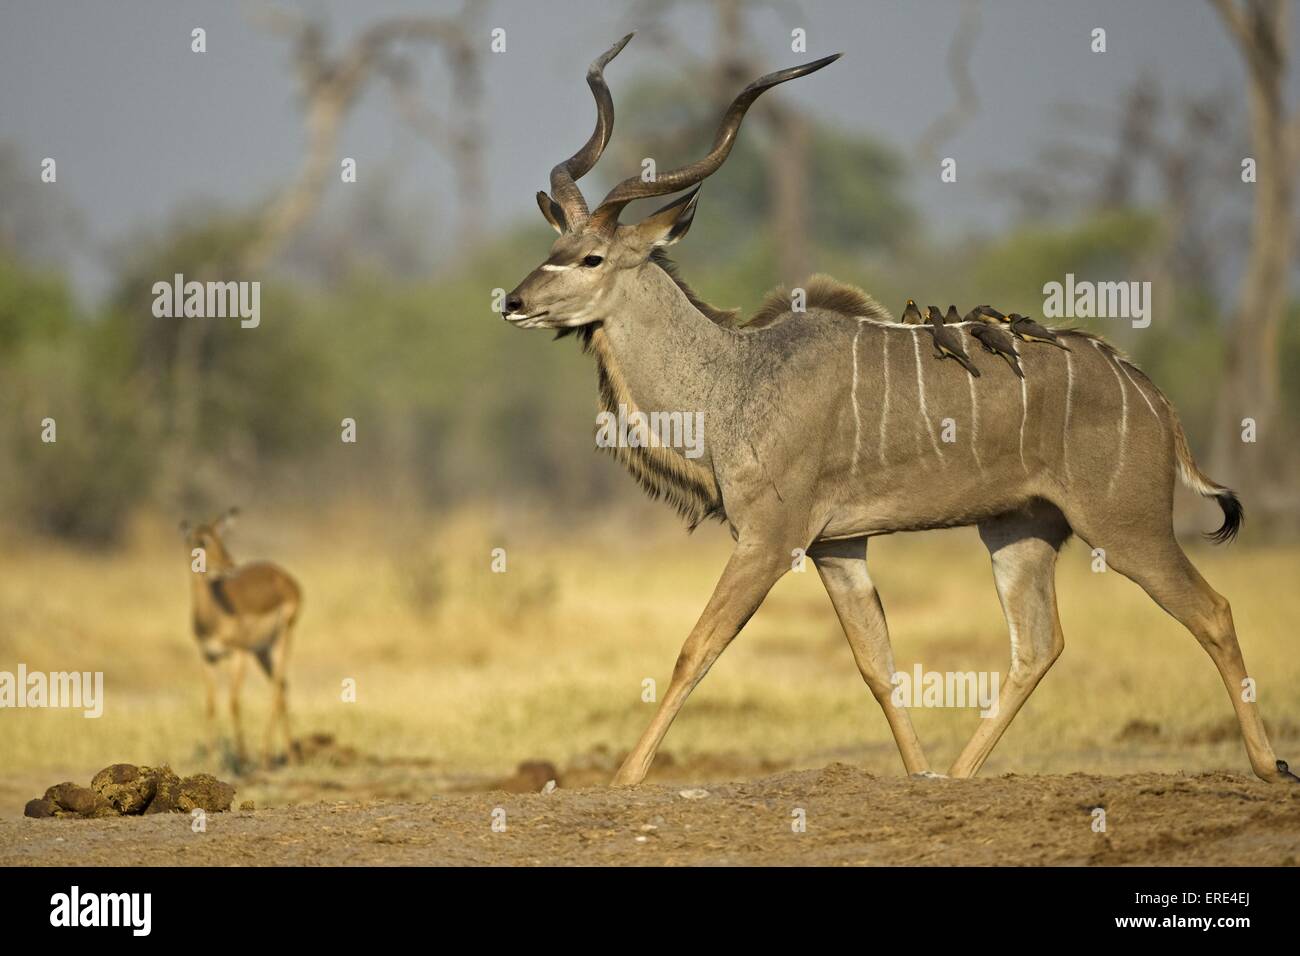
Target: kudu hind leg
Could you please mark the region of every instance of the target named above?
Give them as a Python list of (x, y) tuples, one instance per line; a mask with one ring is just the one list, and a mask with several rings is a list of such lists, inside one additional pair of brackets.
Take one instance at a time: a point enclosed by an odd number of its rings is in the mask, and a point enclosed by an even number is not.
[(788, 565), (790, 548), (740, 543), (733, 553), (705, 609), (681, 650), (669, 685), (650, 724), (621, 766), (612, 782), (614, 786), (633, 786), (643, 780), (666, 733), (690, 693), (756, 610)]
[(1011, 645), (1010, 669), (999, 693), (996, 712), (985, 717), (948, 772), (951, 777), (972, 777), (978, 772), (1016, 715), (1063, 649), (1064, 639), (1058, 616), (1055, 591), (1055, 565), (1059, 549), (1071, 532), (1059, 513), (1054, 510), (1005, 516), (979, 525), (980, 535), (990, 553), (997, 592), (1007, 621)]
[(1108, 542), (1102, 539), (1090, 543), (1105, 550), (1107, 565), (1140, 585), (1154, 601), (1192, 633), (1216, 665), (1235, 709), (1250, 762), (1256, 775), (1271, 782), (1297, 782), (1297, 778), (1277, 758), (1269, 741), (1256, 702), (1245, 698), (1245, 683), (1248, 676), (1236, 634), (1229, 602), (1210, 587), (1188, 559), (1169, 530), (1147, 536)]
[(818, 545), (809, 552), (831, 600), (849, 643), (860, 674), (885, 714), (907, 772), (913, 774), (929, 772), (929, 764), (906, 708), (894, 703), (892, 679), (895, 667), (883, 606), (869, 574), (866, 559), (867, 542), (862, 539)]

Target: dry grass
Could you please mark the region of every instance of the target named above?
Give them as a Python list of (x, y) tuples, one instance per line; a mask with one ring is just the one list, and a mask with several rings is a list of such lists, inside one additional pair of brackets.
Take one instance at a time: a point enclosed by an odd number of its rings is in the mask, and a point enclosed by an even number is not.
[[(531, 525), (502, 535), (503, 521), (466, 513), (450, 521), (394, 525), (392, 518), (291, 522), (283, 515), (250, 516), (228, 541), (239, 557), (271, 557), (292, 570), (304, 584), (305, 608), (291, 671), (291, 698), (298, 730), (333, 731), (343, 742), (380, 755), (423, 755), (468, 772), (497, 772), (536, 756), (562, 762), (601, 745), (617, 752), (631, 746), (653, 709), (641, 700), (642, 680), (651, 676), (665, 689), (679, 646), (706, 600), (731, 542), (715, 527), (685, 538), (663, 513), (636, 517), (563, 535)], [(143, 529), (117, 554), (95, 554), (47, 544), (3, 541), (6, 569), (0, 576), (0, 669), (103, 670), (108, 703), (99, 721), (51, 710), (0, 712), (0, 765), (7, 773), (100, 766), (116, 760), (191, 765), (203, 731), (200, 664), (188, 630), (187, 553), (176, 535)], [(1063, 554), (1058, 581), (1067, 650), (997, 749), (986, 772), (1248, 769), (1224, 690), (1210, 661), (1191, 636), (1117, 573), (1092, 574), (1086, 549), (1074, 542)], [(788, 574), (689, 702), (665, 744), (675, 755), (735, 753), (807, 765), (847, 758), (884, 773), (902, 772), (885, 723), (860, 678), (816, 574)], [(873, 570), (888, 609), (898, 666), (941, 670), (1006, 670), (1007, 639), (984, 550), (971, 530), (879, 539), (873, 546)], [(1231, 599), (1246, 658), (1281, 755), (1300, 759), (1300, 655), (1295, 654), (1293, 622), (1300, 616), (1300, 548), (1251, 550), (1195, 549), (1193, 559), (1215, 587)], [(916, 711), (917, 727), (937, 768), (945, 768), (977, 724), (974, 711)], [(244, 691), (251, 741), (259, 739), (267, 698), (264, 682), (254, 673)], [(1133, 720), (1160, 728), (1152, 737), (1117, 739)], [(490, 550), (507, 548), (508, 573), (490, 573)], [(360, 699), (353, 705), (339, 700), (342, 680), (356, 678)]]

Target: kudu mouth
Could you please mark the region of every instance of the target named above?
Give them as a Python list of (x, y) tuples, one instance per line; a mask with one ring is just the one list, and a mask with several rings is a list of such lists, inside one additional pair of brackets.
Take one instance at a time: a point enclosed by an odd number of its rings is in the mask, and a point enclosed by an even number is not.
[(544, 310), (539, 312), (530, 314), (518, 313), (503, 313), (502, 316), (504, 320), (516, 327), (525, 329), (538, 327), (541, 323), (540, 320), (549, 315), (549, 310)]

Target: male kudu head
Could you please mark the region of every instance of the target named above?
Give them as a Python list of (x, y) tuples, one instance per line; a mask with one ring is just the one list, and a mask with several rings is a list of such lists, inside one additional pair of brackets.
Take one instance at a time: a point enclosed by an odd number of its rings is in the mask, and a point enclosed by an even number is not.
[[(651, 258), (655, 250), (677, 242), (687, 233), (696, 211), (699, 184), (721, 166), (730, 152), (747, 109), (763, 92), (781, 83), (816, 71), (839, 58), (838, 54), (763, 76), (749, 85), (733, 101), (721, 121), (710, 152), (700, 161), (660, 173), (647, 182), (639, 176), (629, 177), (612, 189), (592, 212), (575, 182), (593, 168), (612, 135), (614, 118), (612, 97), (602, 71), (632, 37), (628, 34), (592, 63), (586, 77), (597, 104), (597, 122), (591, 137), (577, 154), (554, 167), (550, 175), (551, 193), (539, 192), (536, 197), (542, 214), (559, 234), (546, 260), (507, 295), (503, 305), (503, 318), (521, 328), (574, 328), (600, 322), (627, 311), (627, 306), (646, 286), (641, 275), (646, 268), (659, 269)], [(677, 193), (690, 190), (634, 225), (619, 224), (620, 213), (633, 200)]]

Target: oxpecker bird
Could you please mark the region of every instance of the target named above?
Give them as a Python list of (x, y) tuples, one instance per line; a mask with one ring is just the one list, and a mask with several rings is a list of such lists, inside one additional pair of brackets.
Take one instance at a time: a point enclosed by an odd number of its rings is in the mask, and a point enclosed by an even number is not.
[(1059, 342), (1057, 333), (1042, 326), (1026, 316), (1013, 312), (1009, 317), (1012, 332), (1018, 337), (1026, 341), (1050, 344), (1066, 351), (1070, 351), (1069, 347)]
[(927, 306), (927, 316), (929, 320), (928, 330), (932, 335), (936, 356), (942, 358), (951, 357), (955, 359), (974, 377), (980, 377), (980, 372), (970, 360), (963, 347), (960, 335), (956, 330), (947, 328), (944, 324), (942, 315), (936, 306)]
[(993, 320), (1001, 322), (1008, 322), (1009, 320), (1007, 316), (989, 305), (985, 304), (974, 307), (966, 316), (963, 321), (971, 322), (976, 321), (988, 321)]
[(950, 305), (948, 310), (944, 317), (944, 323), (951, 325), (959, 324), (962, 320), (955, 305)]
[(914, 300), (909, 298), (902, 314), (901, 321), (906, 324), (924, 324), (924, 319)]
[(1024, 378), (1024, 374), (1020, 366), (1014, 338), (996, 324), (986, 321), (976, 321), (970, 328), (971, 335), (980, 342), (984, 350), (1003, 357), (1018, 377)]

